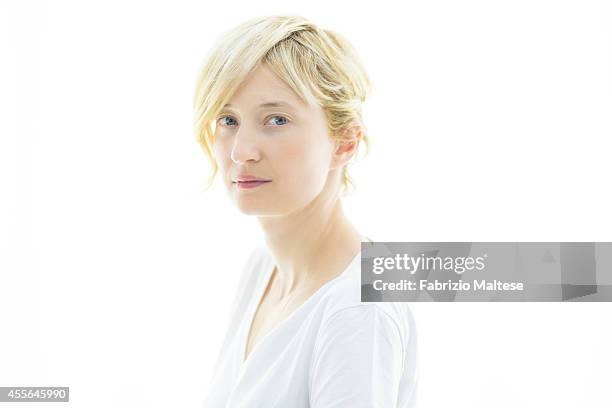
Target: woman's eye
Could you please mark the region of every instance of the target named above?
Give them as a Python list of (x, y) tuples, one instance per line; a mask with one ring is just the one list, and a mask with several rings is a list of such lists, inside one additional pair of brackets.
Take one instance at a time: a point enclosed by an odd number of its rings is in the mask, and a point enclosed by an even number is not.
[(223, 116), (218, 119), (221, 123), (222, 126), (233, 126), (233, 124), (229, 124), (224, 120), (226, 119), (230, 119), (228, 120), (233, 121), (235, 122), (234, 118), (233, 118), (229, 116)]
[[(272, 117), (271, 117), (273, 124), (274, 122), (276, 126), (281, 126), (286, 124), (287, 122), (288, 124), (288, 119), (283, 116), (274, 116)], [(275, 119), (281, 119), (280, 123)]]
[[(288, 119), (283, 116), (272, 116), (266, 123), (271, 122), (275, 127), (284, 125), (288, 123)], [(233, 117), (229, 116), (223, 116), (218, 118), (218, 122), (223, 126), (235, 126), (237, 125), (236, 121)]]

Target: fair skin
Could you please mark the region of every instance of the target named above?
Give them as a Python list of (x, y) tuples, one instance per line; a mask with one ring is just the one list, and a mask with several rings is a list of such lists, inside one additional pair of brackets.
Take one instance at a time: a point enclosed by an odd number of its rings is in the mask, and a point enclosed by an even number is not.
[[(349, 221), (343, 211), (340, 198), (342, 168), (355, 154), (363, 132), (359, 122), (354, 122), (345, 133), (346, 142), (338, 142), (330, 138), (324, 111), (320, 106), (310, 107), (267, 67), (262, 64), (247, 77), (218, 116), (213, 146), (220, 173), (230, 198), (243, 213), (256, 216), (264, 233), (266, 243), (277, 263), (254, 317), (247, 341), (245, 359), (260, 339), (286, 318), (323, 285), (342, 273), (351, 261), (360, 251), (361, 235)], [(241, 173), (272, 181), (250, 189), (241, 188), (234, 182)], [(287, 106), (261, 107), (264, 103), (282, 101)]]

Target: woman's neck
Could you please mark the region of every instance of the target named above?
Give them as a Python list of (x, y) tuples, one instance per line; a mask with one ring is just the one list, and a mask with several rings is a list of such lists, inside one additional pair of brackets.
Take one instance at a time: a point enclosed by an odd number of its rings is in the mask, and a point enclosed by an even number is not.
[(302, 209), (284, 217), (261, 217), (259, 220), (264, 232), (266, 243), (276, 262), (279, 297), (283, 297), (306, 285), (315, 285), (329, 280), (342, 273), (350, 261), (359, 253), (361, 246), (361, 235), (344, 215), (340, 198), (332, 195), (326, 199), (325, 195), (320, 195), (308, 205)]

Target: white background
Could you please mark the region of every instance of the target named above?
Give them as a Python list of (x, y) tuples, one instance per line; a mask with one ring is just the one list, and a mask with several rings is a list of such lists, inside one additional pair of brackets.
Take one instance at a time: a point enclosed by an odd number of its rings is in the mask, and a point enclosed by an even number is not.
[[(371, 155), (352, 167), (358, 191), (344, 202), (346, 210), (361, 232), (378, 241), (612, 241), (610, 138), (612, 134), (612, 7), (609, 1), (571, 0), (353, 2), (315, 1), (206, 2), (202, 1), (0, 1), (0, 386), (69, 386), (72, 407), (198, 407), (227, 324), (227, 313), (245, 257), (261, 236), (256, 222), (234, 210), (219, 182), (210, 191), (202, 191), (209, 167), (192, 131), (191, 103), (196, 76), (204, 54), (219, 33), (250, 17), (282, 13), (300, 14), (345, 35), (359, 51), (376, 88), (363, 110), (373, 143)], [(612, 303), (452, 304), (413, 304), (419, 332), (420, 407), (612, 407), (609, 370), (612, 365)]]

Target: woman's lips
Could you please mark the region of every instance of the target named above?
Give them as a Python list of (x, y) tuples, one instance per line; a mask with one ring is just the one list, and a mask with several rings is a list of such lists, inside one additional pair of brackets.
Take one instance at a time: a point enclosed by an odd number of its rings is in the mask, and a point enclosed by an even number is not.
[(271, 182), (272, 181), (268, 181), (256, 180), (254, 181), (239, 181), (235, 182), (238, 188), (245, 189), (250, 189), (258, 187), (261, 185)]

